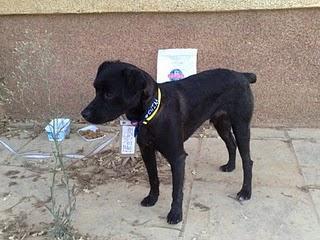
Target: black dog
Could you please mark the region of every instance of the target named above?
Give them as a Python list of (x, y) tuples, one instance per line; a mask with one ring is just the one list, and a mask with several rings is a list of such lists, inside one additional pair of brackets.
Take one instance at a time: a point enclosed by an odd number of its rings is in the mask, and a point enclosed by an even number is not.
[(184, 174), (186, 153), (184, 149), (184, 143), (202, 123), (209, 119), (213, 124), (226, 145), (229, 155), (228, 163), (220, 167), (221, 171), (229, 172), (235, 169), (236, 146), (238, 146), (242, 161), (244, 176), (242, 188), (237, 195), (238, 200), (246, 200), (251, 198), (252, 167), (253, 163), (250, 157), (250, 123), (253, 111), (253, 98), (249, 84), (257, 81), (254, 73), (242, 73), (225, 69), (208, 70), (191, 76), (179, 81), (157, 84), (149, 74), (133, 65), (119, 61), (115, 62), (104, 62), (99, 66), (94, 85), (96, 92), (95, 98), (82, 112), (82, 116), (89, 122), (96, 124), (101, 124), (115, 119), (124, 113), (129, 120), (138, 122), (137, 131), (137, 140), (148, 173), (150, 184), (150, 193), (140, 202), (144, 206), (152, 206), (157, 202), (159, 194), (159, 183), (155, 155), (155, 151), (159, 151), (170, 163), (172, 173), (173, 187), (171, 209), (167, 217), (167, 223), (176, 224), (182, 220), (182, 209)]

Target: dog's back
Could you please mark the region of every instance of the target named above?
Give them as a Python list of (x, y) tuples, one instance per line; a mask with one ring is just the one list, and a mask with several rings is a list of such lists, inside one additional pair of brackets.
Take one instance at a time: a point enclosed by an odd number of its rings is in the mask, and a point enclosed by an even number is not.
[(256, 75), (252, 73), (243, 73), (225, 69), (215, 69), (202, 72), (199, 73), (178, 81), (160, 84), (160, 87), (166, 92), (170, 94), (169, 98), (178, 100), (179, 102), (180, 109), (179, 109), (186, 132), (186, 137), (188, 137), (205, 121), (212, 118), (217, 111), (223, 111), (228, 113), (231, 118), (235, 115), (245, 115), (242, 116), (250, 119), (253, 111), (253, 98), (249, 84), (256, 82)]

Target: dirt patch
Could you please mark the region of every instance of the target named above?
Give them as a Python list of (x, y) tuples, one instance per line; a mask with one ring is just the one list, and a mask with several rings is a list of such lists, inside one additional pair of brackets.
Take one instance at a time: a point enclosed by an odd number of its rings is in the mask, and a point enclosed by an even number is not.
[(10, 192), (3, 192), (5, 193), (0, 194), (0, 199), (1, 197), (3, 201), (6, 197), (10, 196)]
[(17, 182), (9, 182), (8, 187), (9, 187), (19, 184)]
[[(50, 240), (55, 239), (50, 231), (52, 228), (52, 224), (42, 223), (35, 225), (34, 224), (30, 225), (28, 223), (28, 215), (24, 212), (20, 212), (19, 215), (10, 218), (5, 220), (0, 221), (0, 239), (18, 240), (22, 240), (35, 239)], [(80, 234), (76, 229), (72, 228), (71, 227), (70, 232), (72, 236), (72, 240), (73, 239), (89, 240), (89, 236)]]
[(197, 202), (193, 204), (193, 206), (199, 209), (201, 210), (199, 211), (209, 211), (210, 209), (211, 208), (201, 203)]
[(8, 171), (3, 175), (7, 176), (11, 176), (16, 175), (20, 173), (20, 171), (16, 170), (10, 170)]
[(5, 116), (5, 117), (1, 118), (0, 121), (0, 136), (9, 139), (13, 138), (24, 139), (33, 139), (39, 135), (43, 130), (43, 126), (39, 123), (31, 120), (19, 121), (10, 118)]
[[(134, 184), (143, 183), (148, 183), (147, 174), (141, 156), (133, 157), (121, 157), (118, 150), (110, 149), (101, 154), (88, 159), (82, 160), (67, 168), (71, 178), (76, 180), (77, 184), (80, 189), (92, 189), (96, 186), (104, 184), (116, 179), (121, 179)], [(157, 154), (157, 161), (159, 178), (162, 184), (171, 184), (171, 172), (167, 162), (160, 154)]]
[[(106, 151), (105, 152), (93, 157), (79, 161), (75, 164), (71, 165), (68, 169), (71, 178), (76, 180), (77, 184), (80, 189), (92, 189), (96, 186), (104, 184), (117, 179), (121, 179), (134, 184), (142, 183), (148, 184), (148, 176), (140, 153), (138, 152), (136, 157), (121, 157), (117, 147)], [(170, 167), (166, 159), (160, 154), (158, 152), (156, 156), (157, 162), (158, 173), (161, 184), (171, 184), (171, 172)], [(194, 133), (193, 137), (204, 138), (215, 134), (215, 129), (207, 123), (206, 123)], [(118, 131), (118, 128), (115, 123), (109, 123), (104, 130), (112, 132)]]
[[(38, 226), (33, 226), (35, 225), (29, 226), (27, 223), (27, 214), (23, 212), (22, 212), (17, 216), (12, 217), (9, 219), (7, 219), (0, 222), (0, 237), (3, 239), (17, 240), (24, 239), (30, 239), (33, 237), (39, 236), (43, 236), (47, 235), (47, 231), (42, 229), (47, 229), (47, 226), (41, 226), (41, 224)], [(47, 239), (49, 238), (45, 238), (43, 239)]]

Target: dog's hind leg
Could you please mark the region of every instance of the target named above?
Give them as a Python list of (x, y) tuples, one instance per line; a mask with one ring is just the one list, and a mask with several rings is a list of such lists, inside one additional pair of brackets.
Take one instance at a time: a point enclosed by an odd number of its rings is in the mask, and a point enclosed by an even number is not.
[(246, 200), (251, 198), (252, 184), (252, 171), (253, 161), (251, 160), (250, 151), (250, 123), (248, 122), (236, 122), (236, 123), (232, 125), (232, 127), (236, 140), (239, 151), (242, 159), (243, 173), (243, 184), (241, 189), (239, 193), (238, 191), (237, 198), (240, 200)]
[(147, 206), (152, 206), (157, 202), (159, 194), (159, 181), (158, 177), (156, 160), (154, 148), (149, 146), (145, 146), (141, 145), (140, 148), (141, 154), (146, 167), (149, 179), (150, 187), (150, 191), (147, 197), (146, 197), (141, 201), (141, 205), (144, 206), (149, 207)]
[(231, 123), (229, 118), (226, 112), (222, 111), (216, 114), (211, 118), (210, 122), (212, 122), (222, 140), (224, 141), (228, 151), (229, 157), (227, 164), (220, 166), (220, 170), (224, 172), (230, 172), (234, 170), (235, 169), (236, 149), (236, 143), (233, 135), (231, 132)]

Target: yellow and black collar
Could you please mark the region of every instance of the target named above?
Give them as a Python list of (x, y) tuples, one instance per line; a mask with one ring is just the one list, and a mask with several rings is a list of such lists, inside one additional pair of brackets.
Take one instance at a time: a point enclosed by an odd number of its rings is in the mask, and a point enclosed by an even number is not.
[(144, 125), (146, 125), (154, 118), (158, 111), (160, 107), (161, 101), (161, 91), (159, 87), (158, 89), (158, 94), (157, 98), (154, 98), (151, 104), (144, 115), (143, 114), (143, 119), (140, 121), (136, 122), (136, 126), (135, 129), (134, 134), (135, 138), (137, 136), (139, 131), (139, 127), (143, 124)]
[(151, 104), (147, 110), (142, 121), (143, 124), (146, 125), (152, 120), (158, 111), (160, 107), (161, 101), (161, 91), (159, 87), (158, 90), (158, 94), (157, 98), (154, 98)]

